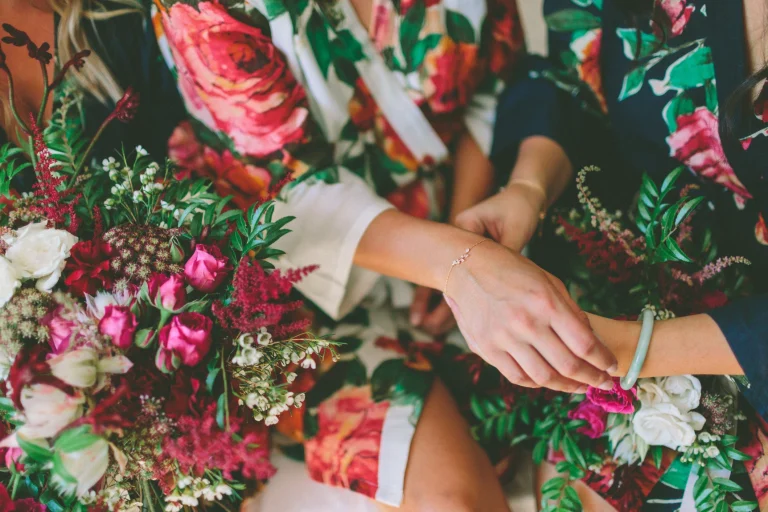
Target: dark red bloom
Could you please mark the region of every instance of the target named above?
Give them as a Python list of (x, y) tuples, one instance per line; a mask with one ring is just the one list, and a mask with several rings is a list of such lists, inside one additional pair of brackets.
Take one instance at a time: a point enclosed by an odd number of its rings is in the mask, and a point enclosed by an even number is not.
[(98, 240), (92, 241), (82, 241), (75, 244), (71, 250), (71, 256), (67, 263), (65, 270), (68, 274), (64, 282), (72, 294), (79, 297), (85, 294), (94, 295), (100, 290), (110, 290), (113, 280), (110, 271), (110, 259), (113, 255), (111, 246), (105, 242)]
[(20, 47), (27, 45), (30, 41), (30, 39), (26, 33), (22, 31), (7, 23), (3, 23), (2, 28), (10, 35), (2, 38), (2, 42), (15, 46)]
[(117, 103), (115, 109), (107, 120), (116, 119), (124, 123), (131, 121), (135, 116), (139, 106), (140, 94), (129, 87), (125, 92), (122, 98)]
[(68, 61), (63, 65), (53, 81), (49, 86), (49, 88), (53, 89), (61, 83), (69, 69), (73, 67), (77, 70), (81, 70), (85, 63), (85, 58), (91, 54), (91, 50), (83, 50), (78, 52)]
[(73, 427), (84, 424), (90, 424), (95, 434), (99, 434), (103, 432), (120, 432), (124, 429), (133, 426), (136, 414), (140, 411), (136, 407), (139, 402), (124, 378), (116, 387), (114, 391), (105, 396), (100, 396), (93, 407), (87, 415), (74, 422)]
[(727, 296), (724, 292), (720, 290), (716, 290), (708, 293), (701, 297), (701, 304), (705, 310), (710, 310), (718, 308), (723, 306), (727, 304), (729, 300)]
[(175, 380), (171, 388), (170, 395), (165, 402), (164, 411), (168, 416), (175, 419), (187, 415), (192, 415), (201, 416), (205, 409), (205, 403), (203, 398), (198, 396), (202, 386), (201, 380), (191, 376), (189, 371), (183, 369), (175, 373)]
[(10, 369), (8, 380), (12, 389), (12, 393), (10, 397), (17, 409), (23, 410), (20, 400), (21, 393), (24, 387), (33, 383), (44, 383), (59, 388), (66, 392), (70, 392), (71, 388), (51, 374), (50, 367), (46, 361), (46, 357), (48, 353), (47, 346), (38, 344), (31, 346), (26, 346), (21, 349), (17, 355)]

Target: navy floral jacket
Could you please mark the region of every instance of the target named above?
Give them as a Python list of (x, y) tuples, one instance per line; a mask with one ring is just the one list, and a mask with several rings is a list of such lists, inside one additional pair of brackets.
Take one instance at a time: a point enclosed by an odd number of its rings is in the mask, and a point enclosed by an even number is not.
[[(651, 29), (650, 20), (631, 20), (615, 0), (544, 0), (544, 14), (548, 25), (549, 59), (531, 56), (518, 79), (507, 91), (499, 107), (493, 158), (498, 169), (511, 169), (521, 140), (538, 134), (554, 139), (565, 149), (575, 168), (597, 164), (613, 177), (609, 195), (625, 209), (638, 188), (642, 171), (658, 182), (683, 163), (690, 172), (685, 179), (697, 184), (706, 198), (721, 255), (747, 256), (756, 294), (710, 312), (728, 340), (751, 384), (744, 394), (762, 415), (768, 418), (768, 295), (760, 294), (768, 291), (768, 154), (768, 115), (762, 93), (753, 110), (731, 112), (727, 100), (748, 76), (746, 57), (742, 2), (717, 0), (662, 0), (657, 3), (665, 30)], [(725, 114), (735, 121), (732, 136), (721, 139), (718, 128)]]

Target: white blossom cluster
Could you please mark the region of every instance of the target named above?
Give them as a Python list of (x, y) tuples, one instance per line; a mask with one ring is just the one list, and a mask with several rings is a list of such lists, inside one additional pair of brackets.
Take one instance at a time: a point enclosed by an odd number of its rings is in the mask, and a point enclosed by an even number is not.
[(176, 491), (172, 494), (164, 498), (167, 503), (165, 510), (167, 512), (180, 512), (185, 506), (192, 507), (196, 507), (200, 505), (200, 501), (214, 502), (220, 501), (226, 496), (230, 496), (233, 492), (232, 488), (224, 483), (212, 484), (209, 479), (189, 476), (184, 476), (177, 481)]

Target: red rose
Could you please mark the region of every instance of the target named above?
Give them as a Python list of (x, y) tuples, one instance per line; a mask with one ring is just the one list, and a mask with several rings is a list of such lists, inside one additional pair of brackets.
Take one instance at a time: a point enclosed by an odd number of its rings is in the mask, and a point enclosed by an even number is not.
[(588, 400), (584, 400), (574, 409), (568, 412), (568, 417), (572, 419), (583, 420), (587, 422), (584, 426), (580, 427), (577, 431), (593, 439), (602, 436), (606, 429), (607, 421), (607, 413), (603, 407), (595, 404)]
[(318, 433), (305, 443), (306, 462), (311, 477), (320, 482), (330, 485), (352, 489), (366, 496), (374, 498), (378, 487), (378, 468), (382, 430), (389, 405), (389, 401), (374, 402), (371, 397), (371, 390), (369, 386), (363, 387), (348, 387), (338, 391), (330, 398), (321, 404), (318, 411)]
[(160, 345), (166, 351), (178, 357), (183, 365), (196, 367), (209, 351), (211, 343), (211, 332), (213, 325), (210, 319), (199, 313), (183, 313), (174, 317), (169, 325), (162, 328), (159, 334)]
[(621, 388), (619, 379), (614, 378), (614, 388), (610, 391), (606, 391), (589, 386), (586, 394), (587, 400), (601, 407), (606, 411), (611, 413), (630, 414), (635, 411), (634, 402), (637, 396), (637, 389), (634, 387), (628, 391)]
[(677, 116), (677, 130), (666, 138), (671, 151), (671, 156), (688, 166), (695, 173), (710, 179), (720, 184), (742, 197), (748, 198), (752, 197), (737, 177), (727, 160), (722, 146), (718, 130), (718, 118), (705, 107), (698, 107), (694, 112)]
[(218, 247), (198, 244), (193, 255), (185, 264), (184, 271), (188, 283), (199, 291), (206, 293), (210, 293), (216, 290), (228, 275), (230, 268), (228, 264), (228, 259), (224, 257)]
[(110, 245), (102, 241), (82, 241), (75, 244), (71, 250), (71, 255), (66, 264), (66, 271), (70, 273), (64, 280), (69, 292), (76, 296), (95, 295), (98, 291), (110, 289), (113, 281), (109, 271), (110, 267), (109, 260), (113, 254)]
[(130, 347), (133, 342), (138, 323), (135, 316), (128, 307), (109, 305), (105, 309), (105, 313), (99, 323), (99, 330), (103, 335), (110, 336), (114, 345), (124, 350)]
[(183, 307), (186, 302), (186, 289), (183, 279), (177, 275), (168, 276), (161, 274), (154, 274), (148, 282), (148, 287), (149, 297), (153, 304), (159, 304), (165, 309), (171, 311), (175, 311)]
[(185, 3), (176, 3), (163, 15), (163, 25), (178, 73), (181, 91), (190, 112), (214, 131), (227, 133), (238, 152), (251, 156), (262, 157), (280, 150), (287, 144), (301, 142), (304, 138), (305, 124), (309, 116), (305, 93), (292, 75), (284, 57), (261, 28), (250, 26), (232, 17), (225, 7), (216, 2), (204, 1), (194, 7)]

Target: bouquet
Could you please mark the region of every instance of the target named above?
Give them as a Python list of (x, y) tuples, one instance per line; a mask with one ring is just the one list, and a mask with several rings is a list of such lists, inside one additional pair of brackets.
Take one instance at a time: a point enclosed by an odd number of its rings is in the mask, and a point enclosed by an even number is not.
[[(627, 392), (616, 382), (611, 392), (589, 387), (585, 396), (516, 388), (508, 384), (473, 398), (472, 410), (479, 423), (475, 428), (476, 437), (486, 443), (528, 444), (537, 464), (545, 460), (555, 463), (559, 476), (543, 483), (541, 508), (547, 512), (583, 510), (579, 497), (570, 484), (581, 479), (620, 511), (639, 510), (657, 481), (681, 495), (686, 494), (698, 511), (745, 511), (757, 509), (758, 502), (750, 500), (740, 479), (754, 464), (753, 455), (760, 452), (747, 448), (754, 435), (753, 415), (740, 404), (734, 379), (688, 375), (660, 378), (642, 378)], [(584, 310), (613, 318), (634, 319), (644, 309), (651, 309), (658, 320), (701, 312), (725, 304), (731, 296), (739, 295), (747, 284), (739, 269), (750, 262), (740, 257), (719, 257), (710, 232), (695, 225), (694, 217), (703, 197), (691, 194), (695, 186), (685, 186), (678, 193), (675, 186), (683, 168), (671, 172), (660, 186), (644, 175), (635, 210), (628, 223), (626, 214), (607, 211), (586, 185), (586, 176), (598, 169), (588, 166), (576, 177), (582, 211), (574, 210), (557, 216), (558, 233), (578, 246), (579, 255), (569, 289)]]
[[(109, 122), (130, 122), (138, 106), (139, 96), (129, 89), (92, 140), (82, 134), (77, 93), (63, 82), (68, 69), (82, 65), (88, 51), (61, 66), (60, 74), (51, 81), (45, 75), (46, 97), (56, 86), (65, 88), (50, 126), (41, 129), (42, 114), (17, 121), (31, 143), (26, 150), (6, 144), (0, 150), (0, 291), (0, 443), (5, 466), (0, 473), (0, 509), (44, 511), (176, 511), (191, 507), (215, 510), (235, 510), (248, 486), (271, 476), (267, 427), (303, 404), (304, 397), (289, 390), (298, 370), (312, 368), (326, 355), (334, 356), (330, 342), (306, 334), (309, 323), (292, 286), (313, 268), (284, 272), (273, 269), (268, 260), (280, 254), (272, 245), (287, 232), (288, 218), (274, 219), (272, 200), (243, 211), (229, 208), (229, 199), (215, 196), (208, 181), (176, 180), (173, 165), (155, 163), (142, 147), (120, 151), (96, 164), (90, 157), (97, 138)], [(27, 47), (30, 57), (45, 65), (51, 58), (47, 44), (38, 46), (24, 33), (4, 24), (4, 43)], [(11, 192), (13, 178), (33, 170), (37, 180), (32, 193), (19, 196)], [(0, 69), (10, 76), (0, 48)]]

